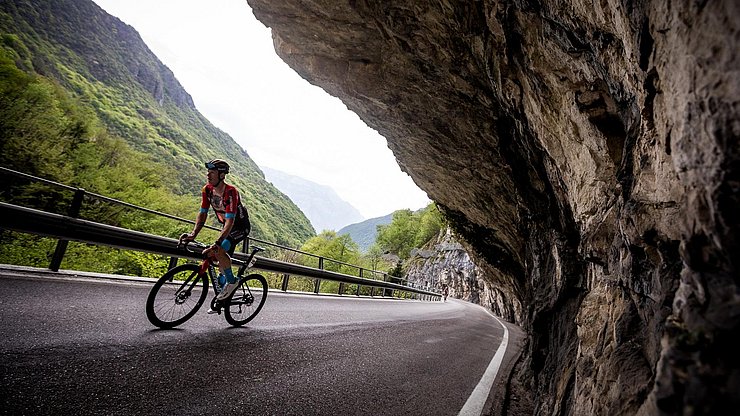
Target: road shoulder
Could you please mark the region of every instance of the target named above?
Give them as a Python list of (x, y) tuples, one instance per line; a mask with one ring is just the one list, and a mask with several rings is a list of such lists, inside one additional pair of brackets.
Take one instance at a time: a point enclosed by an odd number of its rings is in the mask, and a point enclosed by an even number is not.
[(514, 368), (521, 356), (526, 339), (525, 333), (517, 326), (499, 318), (499, 321), (508, 328), (509, 334), (508, 347), (504, 355), (502, 363), (483, 411), (481, 414), (491, 416), (502, 416), (506, 407), (506, 403), (511, 393), (510, 386)]

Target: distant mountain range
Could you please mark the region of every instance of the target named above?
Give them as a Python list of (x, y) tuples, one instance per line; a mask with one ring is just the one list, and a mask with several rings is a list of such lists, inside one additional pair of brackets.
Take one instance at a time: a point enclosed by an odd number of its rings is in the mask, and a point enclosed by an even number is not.
[(357, 223), (346, 226), (338, 231), (339, 235), (349, 234), (353, 241), (357, 243), (362, 252), (367, 252), (374, 243), (377, 235), (377, 226), (391, 224), (393, 213), (384, 216), (370, 219)]
[(349, 234), (353, 241), (357, 243), (362, 252), (367, 252), (375, 242), (377, 233), (377, 226), (391, 224), (393, 213), (380, 217), (365, 220), (356, 208), (347, 202), (341, 199), (331, 187), (323, 185), (267, 167), (261, 167), (267, 181), (271, 183), (278, 189), (289, 197), (305, 214), (318, 233), (324, 230), (335, 230), (340, 235)]
[(357, 209), (347, 202), (341, 199), (331, 187), (323, 185), (267, 167), (261, 167), (267, 181), (272, 183), (275, 187), (288, 196), (304, 213), (318, 234), (324, 230), (337, 230), (347, 225), (363, 221), (364, 218)]

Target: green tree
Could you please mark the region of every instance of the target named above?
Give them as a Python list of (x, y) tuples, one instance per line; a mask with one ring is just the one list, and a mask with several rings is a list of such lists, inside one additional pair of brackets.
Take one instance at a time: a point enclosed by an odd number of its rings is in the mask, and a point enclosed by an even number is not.
[(369, 249), (367, 253), (362, 257), (361, 261), (361, 265), (367, 269), (374, 270), (387, 270), (391, 265), (391, 263), (383, 259), (384, 252), (378, 244), (373, 244)]
[(435, 204), (432, 203), (423, 209), (417, 212), (413, 212), (409, 209), (396, 211), (390, 224), (378, 226), (378, 231), (376, 242), (382, 252), (389, 252), (397, 255), (403, 260), (408, 259), (412, 249), (421, 247), (437, 235), (442, 227), (444, 221), (442, 216)]
[(419, 226), (414, 239), (414, 247), (419, 248), (423, 246), (432, 239), (437, 236), (444, 225), (444, 220), (442, 215), (435, 203), (431, 203), (420, 212)]
[[(307, 252), (326, 259), (330, 259), (349, 264), (358, 265), (360, 258), (360, 254), (359, 247), (348, 234), (343, 235), (339, 235), (334, 231), (326, 230), (317, 236), (311, 238), (301, 247), (301, 251)], [(357, 269), (331, 261), (324, 260), (324, 269), (326, 270), (344, 273), (356, 274)], [(316, 264), (316, 259), (304, 258), (303, 263), (311, 263), (315, 268)]]
[(386, 252), (394, 253), (403, 259), (408, 258), (412, 249), (418, 228), (418, 217), (415, 217), (411, 210), (406, 209), (397, 211), (393, 214), (392, 223), (385, 225), (379, 225), (376, 240), (377, 244)]

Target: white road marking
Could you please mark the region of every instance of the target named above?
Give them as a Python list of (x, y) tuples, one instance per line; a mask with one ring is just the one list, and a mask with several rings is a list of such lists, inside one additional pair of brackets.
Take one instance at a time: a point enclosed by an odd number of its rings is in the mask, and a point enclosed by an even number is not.
[(506, 351), (508, 343), (508, 329), (498, 318), (493, 316), (504, 329), (504, 335), (500, 345), (478, 384), (457, 416), (481, 416), (484, 406), (490, 392)]

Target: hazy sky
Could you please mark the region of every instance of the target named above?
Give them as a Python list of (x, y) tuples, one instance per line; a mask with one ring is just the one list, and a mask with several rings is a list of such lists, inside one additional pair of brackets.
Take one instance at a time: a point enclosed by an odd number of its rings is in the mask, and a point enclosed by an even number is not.
[(277, 56), (273, 48), (270, 30), (257, 20), (245, 0), (94, 0), (100, 7), (136, 29), (150, 48), (174, 73), (177, 79), (191, 95), (199, 111), (218, 127), (232, 136), (260, 166), (269, 167), (331, 187), (345, 200), (353, 205), (367, 218), (382, 216), (402, 208), (418, 209), (428, 204), (428, 198), (398, 166), (383, 137), (366, 125), (338, 99), (304, 80)]

